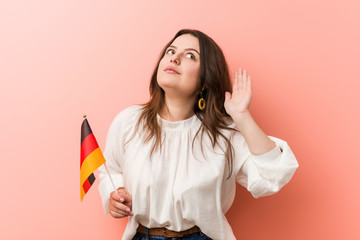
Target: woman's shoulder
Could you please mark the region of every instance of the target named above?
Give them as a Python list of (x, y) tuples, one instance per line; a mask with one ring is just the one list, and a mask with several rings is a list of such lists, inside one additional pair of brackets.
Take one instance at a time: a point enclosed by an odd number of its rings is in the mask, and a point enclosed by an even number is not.
[(116, 115), (113, 121), (114, 123), (123, 125), (124, 124), (129, 125), (127, 124), (136, 123), (139, 116), (141, 112), (142, 106), (143, 105), (132, 105), (123, 109), (119, 112)]
[(142, 106), (143, 105), (141, 105), (135, 104), (137, 105), (132, 105), (127, 107), (123, 109), (118, 113), (116, 117), (123, 117), (139, 114), (141, 112)]

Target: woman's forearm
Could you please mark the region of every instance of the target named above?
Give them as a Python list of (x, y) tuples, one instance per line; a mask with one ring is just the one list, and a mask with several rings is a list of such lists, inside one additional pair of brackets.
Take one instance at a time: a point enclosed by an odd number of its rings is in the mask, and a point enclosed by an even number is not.
[(238, 130), (242, 133), (252, 154), (257, 155), (265, 153), (273, 149), (276, 145), (263, 131), (257, 124), (251, 115), (249, 111), (240, 115), (234, 116), (233, 119), (236, 125)]

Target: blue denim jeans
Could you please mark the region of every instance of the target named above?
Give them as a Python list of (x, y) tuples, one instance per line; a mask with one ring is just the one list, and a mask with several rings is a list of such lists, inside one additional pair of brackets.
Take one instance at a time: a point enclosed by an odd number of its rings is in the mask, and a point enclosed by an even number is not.
[(148, 228), (145, 229), (146, 233), (139, 233), (138, 231), (132, 239), (133, 240), (211, 240), (211, 238), (210, 238), (202, 232), (200, 228), (199, 227), (199, 232), (194, 233), (192, 234), (186, 235), (182, 237), (175, 237), (175, 238), (158, 235), (149, 235), (148, 232)]

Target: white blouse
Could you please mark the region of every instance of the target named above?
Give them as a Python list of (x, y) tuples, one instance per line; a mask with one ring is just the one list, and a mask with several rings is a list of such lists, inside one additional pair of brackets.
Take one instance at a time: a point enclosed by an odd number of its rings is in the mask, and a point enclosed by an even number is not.
[[(107, 166), (116, 187), (125, 187), (132, 197), (132, 210), (134, 215), (128, 217), (128, 222), (122, 240), (131, 240), (135, 234), (139, 223), (149, 228), (165, 227), (170, 230), (179, 231), (186, 230), (196, 225), (209, 237), (216, 240), (229, 240), (236, 239), (225, 215), (232, 204), (235, 196), (236, 182), (245, 187), (256, 198), (273, 194), (279, 191), (285, 184), (289, 182), (298, 166), (296, 158), (286, 142), (280, 139), (269, 136), (277, 145), (272, 151), (259, 155), (254, 155), (249, 151), (246, 141), (239, 131), (222, 130), (223, 134), (231, 141), (234, 150), (233, 171), (231, 177), (227, 179), (229, 173), (227, 160), (219, 146), (212, 147), (210, 137), (205, 133), (203, 139), (196, 138), (192, 147), (194, 136), (202, 123), (195, 115), (185, 120), (175, 122), (167, 121), (157, 116), (162, 129), (162, 146), (161, 151), (155, 151), (150, 159), (150, 151), (154, 138), (144, 145), (143, 134), (137, 133), (133, 135), (140, 112), (141, 105), (134, 105), (118, 113), (111, 124), (108, 132), (104, 154)], [(101, 166), (99, 189), (105, 213), (109, 215), (108, 207), (110, 194), (114, 190), (104, 166)], [(221, 148), (226, 149), (225, 141), (219, 137)], [(230, 127), (235, 127), (235, 123), (231, 123)], [(204, 146), (201, 152), (201, 142)]]

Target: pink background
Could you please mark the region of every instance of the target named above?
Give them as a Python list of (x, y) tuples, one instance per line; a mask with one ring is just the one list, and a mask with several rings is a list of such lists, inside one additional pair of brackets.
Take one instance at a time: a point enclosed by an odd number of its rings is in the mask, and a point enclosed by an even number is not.
[(242, 240), (259, 239), (360, 239), (360, 174), (359, 129), (360, 75), (359, 71), (360, 55), (360, 4), (354, 0), (317, 1), (309, 0), (288, 0), (216, 1), (207, 0), (157, 1), (94, 1), (0, 0), (0, 134), (1, 175), (0, 239), (120, 239), (128, 219), (105, 218), (97, 188), (99, 179), (85, 197), (84, 202), (80, 203), (79, 182), (80, 128), (83, 114), (87, 114), (91, 126), (101, 148), (104, 149), (108, 128), (115, 115), (126, 106), (147, 101), (150, 76), (162, 47), (180, 28), (194, 28), (204, 31), (221, 46), (227, 58), (232, 75), (239, 66), (248, 70), (253, 82), (253, 100), (250, 109), (255, 119), (267, 134), (286, 140), (292, 149), (300, 165), (291, 182), (275, 195), (263, 198), (255, 199), (239, 184), (235, 201), (227, 216), (237, 238)]

